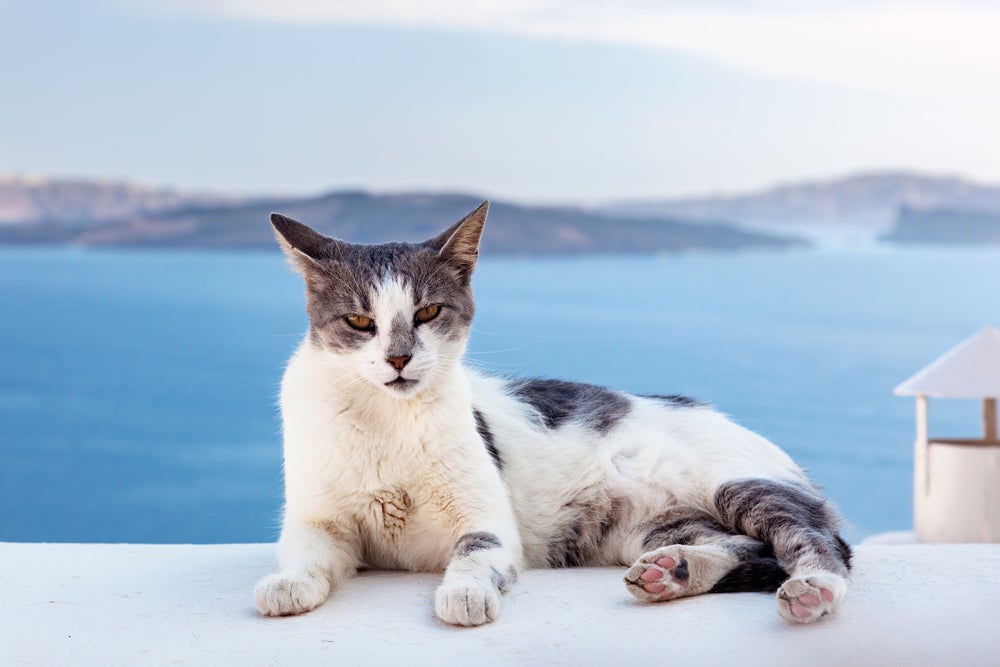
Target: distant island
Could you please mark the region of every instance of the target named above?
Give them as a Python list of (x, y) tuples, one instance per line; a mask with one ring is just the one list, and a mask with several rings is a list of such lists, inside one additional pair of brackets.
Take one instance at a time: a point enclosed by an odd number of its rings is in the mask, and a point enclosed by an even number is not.
[[(483, 198), (462, 194), (375, 194), (359, 191), (334, 192), (312, 197), (228, 198), (201, 194), (188, 196), (176, 192), (111, 183), (5, 179), (0, 182), (0, 244), (70, 244), (86, 246), (217, 248), (276, 248), (267, 214), (275, 210), (309, 224), (326, 233), (355, 242), (374, 243), (395, 240), (419, 241), (431, 237), (480, 204)], [(802, 243), (794, 239), (742, 229), (727, 221), (692, 222), (676, 217), (645, 217), (562, 206), (526, 206), (493, 200), (490, 215), (490, 229), (483, 242), (484, 254), (529, 255), (618, 254), (790, 247)]]
[(756, 192), (616, 203), (606, 206), (603, 210), (650, 217), (673, 215), (691, 220), (728, 219), (753, 227), (766, 222), (768, 230), (784, 226), (790, 229), (806, 226), (836, 228), (859, 228), (885, 234), (893, 227), (903, 211), (946, 209), (963, 210), (1000, 211), (1000, 186), (980, 183), (949, 175), (931, 175), (901, 171), (877, 171), (824, 180), (806, 181), (775, 186)]
[(889, 233), (882, 236), (883, 240), (896, 243), (923, 244), (1000, 244), (1000, 210), (978, 210), (947, 208), (937, 208), (922, 210), (909, 207), (901, 207), (895, 226)]
[[(526, 255), (625, 254), (802, 246), (819, 230), (856, 230), (870, 238), (892, 243), (1000, 243), (1000, 187), (954, 177), (887, 171), (781, 185), (756, 192), (614, 203), (600, 206), (532, 206), (494, 199), (482, 252), (489, 254)], [(211, 193), (195, 193), (116, 182), (0, 176), (0, 244), (69, 244), (87, 246), (218, 248), (274, 248), (274, 241), (266, 216), (276, 210), (343, 239), (370, 243), (428, 238), (483, 201), (472, 194), (409, 193), (381, 194), (355, 190), (308, 196), (237, 197)]]

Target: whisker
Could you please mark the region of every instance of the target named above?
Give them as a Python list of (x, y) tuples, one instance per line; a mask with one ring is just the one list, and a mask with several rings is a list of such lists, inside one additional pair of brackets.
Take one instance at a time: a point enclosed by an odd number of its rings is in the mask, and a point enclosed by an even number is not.
[(493, 336), (500, 337), (508, 334), (487, 331), (476, 327), (470, 327), (470, 332), (478, 335)]
[(491, 368), (495, 369), (518, 368), (523, 368), (527, 364), (519, 363), (487, 362), (489, 361), (474, 360), (466, 360), (466, 365), (475, 368)]
[(519, 351), (526, 349), (527, 347), (521, 346), (517, 347), (502, 349), (471, 352), (467, 352), (467, 357), (472, 357), (481, 355), (496, 354), (500, 354)]

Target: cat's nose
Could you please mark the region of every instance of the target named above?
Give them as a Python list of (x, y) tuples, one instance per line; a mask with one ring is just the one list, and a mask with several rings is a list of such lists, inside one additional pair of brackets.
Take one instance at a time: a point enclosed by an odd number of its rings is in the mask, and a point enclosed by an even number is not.
[(391, 365), (397, 370), (401, 370), (405, 367), (412, 357), (409, 355), (402, 356), (394, 356), (386, 357), (386, 361)]

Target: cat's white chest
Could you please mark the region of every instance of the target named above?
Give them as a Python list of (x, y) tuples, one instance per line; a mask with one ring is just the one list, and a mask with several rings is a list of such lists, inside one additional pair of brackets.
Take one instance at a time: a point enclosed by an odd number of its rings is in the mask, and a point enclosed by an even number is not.
[(435, 496), (434, 469), (441, 462), (419, 437), (390, 440), (354, 431), (350, 436), (331, 427), (330, 436), (341, 435), (327, 451), (314, 453), (310, 463), (285, 471), (296, 480), (288, 485), (286, 512), (305, 517), (314, 522), (340, 525), (360, 536), (363, 561), (371, 567), (438, 570), (447, 562), (449, 541), (436, 539), (428, 543), (426, 536), (450, 535), (447, 518), (441, 511), (449, 503)]
[(383, 526), (395, 534), (413, 511), (419, 490), (428, 474), (428, 463), (435, 457), (426, 448), (427, 437), (413, 430), (407, 435), (386, 432), (382, 429), (366, 428), (347, 416), (342, 415), (330, 423), (325, 441), (329, 444), (305, 455), (306, 467), (312, 470), (312, 493), (329, 507), (329, 511), (355, 513), (367, 523)]
[(281, 404), (285, 435), (286, 519), (334, 526), (359, 536), (366, 564), (374, 567), (439, 570), (447, 563), (450, 550), (472, 513), (508, 504), (506, 490), (475, 429), (468, 381), (459, 366), (437, 380), (438, 392), (410, 401), (395, 399), (369, 387), (345, 392), (344, 374), (308, 345), (303, 345), (289, 363), (282, 386)]

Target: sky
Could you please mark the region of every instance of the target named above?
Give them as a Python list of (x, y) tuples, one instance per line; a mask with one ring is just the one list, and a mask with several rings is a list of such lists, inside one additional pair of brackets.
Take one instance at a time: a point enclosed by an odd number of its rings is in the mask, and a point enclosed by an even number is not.
[(282, 0), (0, 0), (0, 173), (87, 177), (236, 193), (308, 193), (339, 189), (462, 191), (529, 202), (580, 203), (744, 191), (778, 183), (880, 169), (905, 169), (1000, 182), (1000, 2), (856, 0), (785, 1), (511, 0), (506, 2)]

